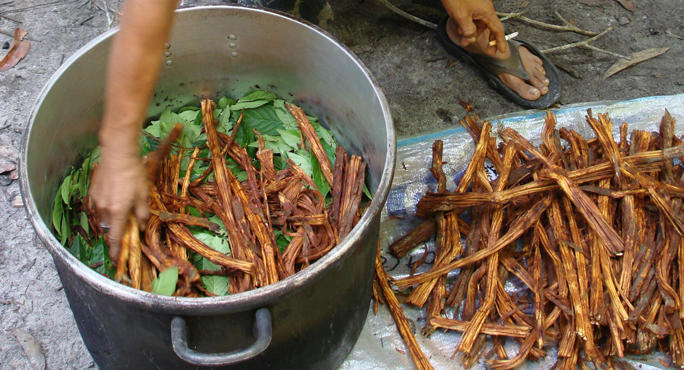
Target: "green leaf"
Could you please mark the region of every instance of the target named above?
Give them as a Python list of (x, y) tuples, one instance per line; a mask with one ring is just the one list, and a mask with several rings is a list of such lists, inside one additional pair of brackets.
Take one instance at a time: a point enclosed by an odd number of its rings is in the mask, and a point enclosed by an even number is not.
[(60, 235), (62, 230), (61, 227), (64, 212), (62, 196), (61, 198), (61, 192), (57, 192), (54, 202), (53, 206), (52, 219), (54, 228), (58, 236)]
[(188, 214), (192, 216), (199, 217), (203, 217), (202, 215), (197, 208), (193, 207), (188, 207), (187, 210)]
[(202, 276), (201, 279), (202, 283), (207, 290), (212, 293), (219, 296), (227, 294), (229, 290), (229, 286), (230, 282), (228, 276), (214, 276), (210, 275), (208, 276)]
[(85, 263), (88, 261), (90, 252), (90, 246), (88, 246), (85, 240), (78, 234), (74, 239), (71, 246), (69, 250), (72, 255), (81, 261)]
[(166, 109), (167, 110), (164, 110), (160, 116), (159, 120), (163, 124), (167, 124), (171, 125), (171, 129), (176, 123), (184, 123), (185, 121), (179, 114), (175, 113), (170, 110)]
[(238, 103), (243, 102), (249, 102), (261, 100), (267, 100), (271, 101), (277, 99), (277, 97), (274, 93), (261, 90), (256, 90), (252, 92), (243, 97), (241, 97), (238, 101)]
[(85, 231), (88, 235), (90, 234), (89, 227), (88, 218), (86, 213), (85, 212), (81, 212), (79, 215), (79, 219), (80, 225)]
[(218, 100), (217, 104), (220, 108), (225, 110), (225, 108), (231, 105), (235, 104), (235, 101), (225, 96), (223, 96)]
[(289, 112), (285, 107), (285, 101), (280, 99), (275, 100), (273, 105), (275, 109), (275, 113), (281, 121), (286, 129), (298, 129), (298, 124), (296, 120)]
[(202, 116), (201, 111), (199, 115), (198, 113), (193, 123), (194, 125), (203, 126)]
[(331, 164), (332, 164), (331, 167), (334, 166), (335, 160), (335, 152), (337, 145), (331, 146), (327, 143), (324, 141), (322, 141), (321, 144)]
[(196, 238), (208, 246), (215, 250), (224, 254), (229, 253), (230, 249), (229, 245), (226, 239), (211, 232), (204, 230), (192, 233)]
[(245, 181), (247, 178), (247, 174), (245, 170), (235, 162), (231, 159), (227, 159), (229, 160), (226, 160), (226, 166), (233, 174), (237, 178), (239, 182)]
[(176, 289), (176, 285), (178, 280), (178, 266), (173, 266), (166, 269), (159, 274), (157, 278), (153, 280), (152, 285), (152, 289), (154, 293), (167, 296), (172, 296)]
[[(278, 136), (266, 135), (262, 135), (263, 140), (264, 138), (265, 149), (269, 149), (273, 150), (274, 154), (283, 154), (287, 152), (293, 151), (293, 148), (286, 144), (282, 138)], [(259, 144), (257, 140), (248, 145), (249, 148), (258, 148)]]
[(181, 146), (188, 148), (193, 147), (193, 145), (198, 139), (202, 133), (202, 126), (198, 126), (191, 123), (186, 123), (183, 128), (183, 131), (181, 135), (180, 140)]
[(209, 221), (210, 221), (219, 225), (221, 232), (220, 230), (220, 234), (225, 235), (227, 234), (227, 231), (225, 225), (224, 225), (222, 220), (216, 215), (210, 215), (212, 216), (208, 217)]
[(90, 266), (98, 265), (97, 266), (94, 271), (105, 275), (112, 279), (114, 278), (116, 270), (110, 259), (108, 249), (110, 249), (101, 235), (96, 241), (91, 250), (89, 250), (89, 254), (87, 258), (80, 258), (84, 263)]
[(178, 114), (180, 114), (186, 111), (193, 111), (197, 112), (201, 109), (196, 106), (189, 105), (191, 106), (185, 106), (179, 109), (178, 110)]
[(67, 240), (68, 241), (70, 234), (70, 222), (69, 213), (65, 212), (62, 219), (61, 224), (61, 232), (59, 233), (60, 237), (60, 242), (62, 245), (66, 245)]
[(336, 142), (333, 136), (330, 131), (322, 126), (321, 124), (312, 122), (312, 126), (313, 126), (319, 138), (324, 142), (333, 147), (337, 146), (336, 145)]
[(79, 168), (71, 174), (71, 183), (69, 192), (72, 198), (79, 199), (83, 197), (81, 190), (84, 184), (81, 183), (82, 179), (83, 179), (82, 172), (84, 172), (83, 168)]
[(161, 115), (159, 119), (159, 124), (158, 128), (155, 121), (144, 130), (157, 138), (166, 138), (178, 122), (184, 125), (182, 133), (179, 139), (181, 146), (186, 147), (191, 147), (201, 134), (202, 129), (202, 125), (196, 125), (197, 117), (202, 115), (199, 111), (186, 110), (178, 114), (174, 113), (169, 110), (165, 110)]
[(255, 100), (257, 101), (253, 101), (239, 102), (229, 107), (231, 111), (235, 111), (246, 110), (256, 108), (263, 106), (269, 103), (271, 101), (267, 100)]
[[(159, 120), (150, 122), (150, 125), (145, 128), (144, 131), (155, 137), (160, 138), (166, 138), (172, 130), (176, 123), (180, 123), (185, 124), (192, 123), (192, 121), (189, 122), (180, 115), (173, 112), (167, 109), (168, 110), (163, 111), (159, 118)], [(185, 114), (188, 116), (191, 114)]]
[(225, 134), (229, 134), (230, 130), (234, 127), (234, 123), (230, 120), (231, 115), (231, 111), (227, 109), (223, 111), (219, 117), (219, 123), (217, 129), (219, 131)]
[[(140, 135), (139, 146), (140, 144), (141, 150), (141, 155), (143, 156), (153, 151), (157, 148), (158, 144), (157, 140), (156, 140), (151, 137), (153, 135), (148, 133), (150, 136), (144, 135)], [(147, 128), (143, 130), (143, 131), (147, 132)]]
[(199, 270), (204, 270), (217, 271), (221, 269), (221, 267), (213, 263), (207, 259), (198, 254), (196, 254), (193, 261), (194, 266)]
[(281, 230), (274, 230), (274, 235), (276, 239), (276, 243), (280, 253), (284, 252), (291, 241), (292, 237), (284, 235)]
[(250, 133), (255, 130), (262, 134), (271, 135), (278, 135), (278, 129), (282, 129), (284, 128), (283, 124), (277, 116), (272, 106), (263, 106), (258, 108), (244, 111), (244, 115), (242, 124)]
[(363, 190), (363, 194), (365, 195), (368, 200), (373, 200), (373, 196), (367, 186), (364, 184)]
[(161, 121), (152, 121), (143, 131), (155, 137), (160, 138), (162, 134), (161, 131)]
[(108, 258), (108, 249), (103, 239), (101, 240), (97, 240), (95, 244), (92, 249), (91, 253), (87, 260), (86, 264), (90, 266), (98, 265), (99, 264), (104, 265), (106, 256)]
[(277, 131), (280, 135), (280, 137), (287, 145), (296, 150), (299, 148), (299, 143), (301, 142), (299, 130), (295, 129), (290, 129), (286, 130), (282, 129), (278, 129)]
[(66, 205), (70, 208), (69, 203), (70, 205), (70, 201), (71, 179), (71, 174), (64, 179), (60, 188), (61, 196), (64, 203)]
[(185, 123), (190, 124), (194, 123), (195, 120), (197, 116), (201, 114), (199, 110), (185, 110), (185, 111), (178, 113), (178, 115), (181, 119), (180, 123)]
[(288, 157), (298, 166), (310, 177), (312, 177), (313, 171), (311, 156), (307, 150), (301, 150), (296, 153), (288, 153)]
[(255, 140), (255, 135), (250, 128), (248, 128), (246, 124), (242, 123), (236, 132), (234, 142), (243, 147), (247, 146), (247, 145)]
[[(226, 254), (230, 253), (230, 247), (225, 237), (220, 236), (206, 230), (197, 228), (199, 229), (193, 229), (193, 235), (199, 240), (216, 251)], [(227, 291), (222, 291), (225, 287), (227, 290), (227, 282), (223, 282), (222, 279), (214, 279), (211, 275), (212, 279), (205, 280), (202, 276), (202, 281), (207, 289), (211, 292), (218, 295), (224, 295)], [(216, 271), (221, 269), (221, 267), (215, 264), (196, 253), (193, 260), (193, 263), (198, 270), (209, 270)], [(225, 233), (225, 228), (219, 218), (215, 215), (209, 218), (210, 221), (218, 223), (222, 228), (223, 233)]]
[(87, 195), (88, 189), (88, 185), (90, 170), (90, 166), (92, 155), (88, 155), (85, 159), (81, 168), (80, 175), (78, 182), (80, 187), (79, 188), (79, 196), (83, 197)]
[(312, 154), (310, 155), (312, 167), (312, 174), (313, 174), (312, 178), (314, 182), (317, 186), (319, 191), (325, 199), (330, 190), (330, 186), (324, 176), (319, 163), (315, 155)]

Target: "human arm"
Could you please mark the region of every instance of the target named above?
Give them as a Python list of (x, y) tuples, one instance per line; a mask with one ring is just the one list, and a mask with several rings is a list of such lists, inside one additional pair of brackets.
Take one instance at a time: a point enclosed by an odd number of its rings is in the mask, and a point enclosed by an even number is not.
[(91, 187), (91, 197), (103, 223), (110, 227), (107, 237), (110, 248), (110, 257), (114, 260), (118, 259), (120, 241), (129, 213), (133, 212), (140, 221), (144, 221), (148, 216), (146, 175), (140, 158), (139, 141), (140, 130), (159, 72), (164, 51), (164, 45), (169, 35), (177, 0), (126, 0), (122, 8), (123, 12), (119, 31), (114, 38), (108, 62), (108, 69), (106, 82), (104, 111), (98, 139), (101, 147), (101, 159)]

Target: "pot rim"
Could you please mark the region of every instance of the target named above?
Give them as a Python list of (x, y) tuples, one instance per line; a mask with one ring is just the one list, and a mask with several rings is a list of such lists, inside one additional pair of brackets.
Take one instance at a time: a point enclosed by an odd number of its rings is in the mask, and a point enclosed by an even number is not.
[(279, 11), (236, 5), (223, 5), (219, 6), (202, 6), (178, 9), (176, 13), (213, 10), (253, 12), (283, 18), (287, 21), (296, 23), (318, 34), (340, 49), (361, 70), (379, 99), (387, 133), (386, 158), (378, 188), (370, 205), (359, 221), (348, 235), (336, 246), (324, 256), (303, 270), (276, 283), (248, 291), (225, 296), (196, 298), (163, 296), (135, 289), (116, 282), (99, 274), (82, 263), (62, 246), (41, 218), (31, 192), (28, 177), (27, 160), (29, 141), (36, 116), (46, 97), (63, 72), (82, 56), (97, 45), (116, 34), (118, 27), (114, 28), (91, 40), (73, 54), (54, 73), (40, 92), (32, 109), (27, 128), (23, 134), (20, 162), (20, 188), (28, 215), (39, 237), (55, 259), (60, 259), (81, 279), (103, 294), (121, 299), (141, 308), (175, 314), (201, 313), (205, 314), (241, 311), (270, 305), (272, 301), (311, 281), (338, 262), (347, 254), (351, 252), (353, 246), (369, 234), (369, 227), (375, 217), (379, 215), (388, 195), (395, 167), (396, 141), (389, 105), (384, 94), (367, 68), (352, 51), (326, 31), (308, 22)]

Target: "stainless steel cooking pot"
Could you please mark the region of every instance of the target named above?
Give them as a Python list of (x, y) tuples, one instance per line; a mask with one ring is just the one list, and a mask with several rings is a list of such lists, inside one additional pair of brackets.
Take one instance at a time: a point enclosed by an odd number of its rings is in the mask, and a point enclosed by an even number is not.
[(230, 365), (247, 368), (333, 368), (341, 363), (356, 341), (367, 315), (380, 213), (390, 186), (395, 160), (395, 137), (387, 102), (366, 68), (349, 50), (320, 29), (277, 12), (233, 6), (192, 8), (178, 11), (160, 79), (149, 112), (151, 118), (165, 109), (196, 103), (201, 96), (215, 97), (222, 94), (240, 96), (255, 88), (267, 89), (302, 105), (304, 109), (316, 114), (331, 128), (341, 145), (363, 156), (368, 165), (367, 184), (375, 196), (370, 206), (352, 232), (331, 252), (301, 272), (270, 286), (225, 297), (199, 298), (164, 297), (129, 288), (101, 276), (80, 262), (61, 246), (50, 230), (52, 201), (59, 182), (78, 158), (96, 145), (96, 136), (102, 111), (106, 63), (110, 44), (115, 31), (108, 32), (84, 46), (57, 71), (42, 92), (33, 110), (24, 139), (21, 168), (22, 190), (29, 216), (39, 236), (52, 255), (83, 340), (97, 364), (103, 368), (187, 368)]

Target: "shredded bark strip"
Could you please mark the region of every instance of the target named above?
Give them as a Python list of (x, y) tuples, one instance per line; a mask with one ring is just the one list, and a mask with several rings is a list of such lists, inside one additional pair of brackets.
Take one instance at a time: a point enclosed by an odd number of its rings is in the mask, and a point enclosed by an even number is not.
[[(462, 333), (456, 349), (465, 367), (475, 364), (484, 354), (489, 368), (512, 369), (527, 361), (542, 358), (551, 347), (557, 347), (557, 369), (625, 367), (620, 358), (628, 354), (646, 354), (657, 349), (668, 351), (675, 366), (684, 366), (684, 218), (682, 208), (684, 193), (684, 144), (674, 133), (675, 121), (667, 111), (659, 123), (659, 132), (631, 131), (625, 122), (619, 128), (619, 142), (613, 138), (613, 124), (607, 115), (588, 112), (586, 119), (596, 138), (587, 140), (572, 129), (557, 128), (556, 116), (549, 112), (546, 116), (539, 146), (535, 146), (509, 127), (500, 131), (501, 145), (490, 135), (491, 125), (471, 115), (460, 121), (476, 143), (473, 157), (453, 192), (445, 187), (441, 141), (434, 141), (431, 171), (437, 183), (436, 191), (426, 193), (417, 205), (417, 215), (423, 219), (409, 232), (395, 241), (388, 249), (400, 259), (415, 247), (427, 250), (426, 241), (435, 238), (435, 263), (422, 273), (394, 279), (386, 277), (379, 256), (376, 265), (378, 283), (391, 282), (384, 295), (399, 328), (404, 317), (386, 297), (394, 298), (393, 286), (406, 296), (405, 304), (425, 308), (423, 334), (428, 335), (438, 328)], [(519, 342), (518, 352), (507, 353), (502, 343), (507, 339)], [(485, 160), (495, 166), (497, 177), (490, 181), (485, 173)], [(422, 353), (410, 336), (404, 338), (412, 353)], [(472, 220), (465, 233), (459, 221), (463, 213)], [(419, 369), (425, 365), (421, 356), (413, 356)], [(517, 287), (511, 291), (503, 288), (512, 283)], [(463, 233), (466, 245), (459, 244)], [(488, 337), (493, 346), (484, 346)]]

